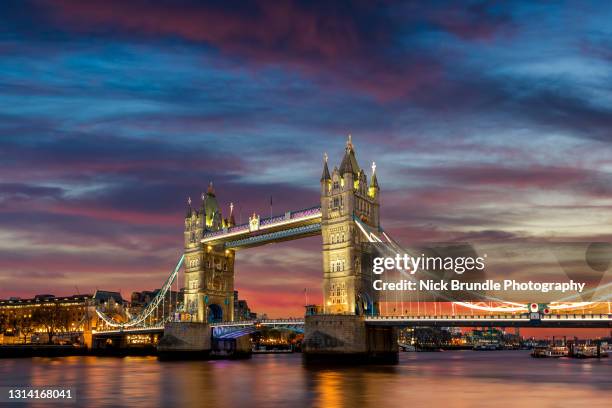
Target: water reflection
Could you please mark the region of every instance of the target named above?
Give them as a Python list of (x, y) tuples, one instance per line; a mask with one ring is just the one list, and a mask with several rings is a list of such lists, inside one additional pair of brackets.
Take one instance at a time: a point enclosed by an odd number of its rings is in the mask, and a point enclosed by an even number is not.
[(609, 406), (612, 386), (612, 359), (597, 361), (531, 359), (526, 352), (465, 352), (402, 353), (398, 366), (345, 367), (341, 368), (304, 367), (300, 355), (258, 355), (250, 360), (232, 361), (212, 361), (160, 362), (151, 357), (106, 358), (80, 357), (0, 360), (0, 386), (71, 386), (77, 390), (78, 406), (172, 406), (201, 407), (264, 406), (377, 407), (407, 404), (414, 406), (451, 406), (456, 407), (495, 406), (581, 406), (587, 403), (590, 408)]

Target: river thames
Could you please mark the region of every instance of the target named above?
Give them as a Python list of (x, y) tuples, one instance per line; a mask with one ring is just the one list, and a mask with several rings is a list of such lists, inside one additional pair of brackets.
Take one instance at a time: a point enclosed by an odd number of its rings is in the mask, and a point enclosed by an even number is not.
[[(76, 404), (58, 403), (53, 405), (104, 407), (130, 406), (245, 407), (259, 406), (266, 407), (379, 407), (400, 406), (423, 407), (435, 406), (448, 407), (506, 406), (559, 407), (609, 407), (612, 399), (612, 360), (532, 359), (527, 351), (505, 351), (489, 352), (453, 351), (432, 353), (400, 353), (400, 364), (393, 366), (368, 366), (339, 368), (303, 367), (300, 354), (256, 355), (250, 360), (182, 361), (159, 362), (156, 357), (78, 357), (11, 359), (0, 360), (0, 387), (71, 387), (76, 395)], [(38, 402), (29, 406), (49, 406)], [(25, 403), (13, 404), (24, 408)]]

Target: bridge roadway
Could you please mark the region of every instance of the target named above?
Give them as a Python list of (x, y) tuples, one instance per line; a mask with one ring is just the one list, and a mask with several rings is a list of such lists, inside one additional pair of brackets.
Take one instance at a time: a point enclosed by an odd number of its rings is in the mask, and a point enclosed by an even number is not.
[[(211, 324), (211, 327), (215, 330), (220, 333), (228, 330), (249, 327), (257, 328), (266, 327), (304, 327), (304, 318), (293, 318), (291, 319), (283, 319), (253, 320), (233, 322), (223, 322)], [(92, 333), (95, 335), (111, 335), (124, 333), (131, 334), (142, 334), (163, 333), (164, 327), (163, 325), (153, 325), (155, 326), (122, 328), (106, 330), (97, 330)]]
[[(365, 316), (366, 324), (374, 326), (388, 326), (407, 327), (411, 326), (426, 327), (530, 327), (553, 328), (612, 328), (612, 314), (564, 314), (544, 315), (539, 319), (531, 319), (529, 314), (518, 314), (514, 315), (482, 315), (396, 316)], [(288, 319), (252, 320), (247, 321), (214, 323), (211, 325), (215, 336), (227, 336), (231, 333), (237, 333), (248, 334), (262, 327), (282, 327), (302, 331), (304, 324), (304, 318)], [(147, 334), (163, 332), (163, 326), (152, 326), (148, 327), (118, 329), (95, 331), (94, 335), (99, 336), (123, 333), (138, 333)]]
[(420, 316), (369, 316), (365, 318), (366, 324), (374, 326), (388, 326), (407, 327), (411, 326), (426, 327), (516, 327), (561, 328), (612, 328), (612, 314), (557, 314), (543, 315), (539, 318), (531, 319), (529, 314), (519, 314), (515, 315), (488, 315)]

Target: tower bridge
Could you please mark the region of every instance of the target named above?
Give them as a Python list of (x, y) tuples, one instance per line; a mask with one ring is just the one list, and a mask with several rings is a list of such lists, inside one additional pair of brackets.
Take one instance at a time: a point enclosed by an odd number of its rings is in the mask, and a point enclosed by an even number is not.
[(229, 217), (223, 217), (212, 182), (202, 197), (200, 208), (193, 208), (189, 199), (185, 220), (184, 242), (185, 252), (185, 309), (191, 321), (212, 323), (222, 321), (233, 321), (234, 270), (237, 250), (316, 235), (322, 235), (324, 313), (352, 313), (361, 314), (373, 311), (378, 301), (376, 292), (372, 288), (370, 274), (361, 272), (361, 259), (369, 250), (357, 222), (374, 231), (379, 230), (379, 186), (373, 163), (369, 182), (365, 170), (358, 165), (354, 146), (349, 135), (340, 165), (330, 171), (326, 154), (320, 181), (320, 205), (294, 211), (288, 211), (281, 215), (265, 218), (253, 213), (246, 224), (236, 225), (231, 204)]
[[(362, 269), (365, 260), (372, 255), (372, 243), (381, 243), (392, 253), (400, 253), (402, 248), (385, 233), (380, 224), (380, 188), (374, 162), (369, 172), (359, 166), (354, 146), (349, 135), (340, 164), (330, 170), (327, 154), (324, 158), (320, 186), (320, 202), (308, 207), (265, 218), (255, 213), (250, 216), (248, 223), (236, 224), (231, 203), (228, 217), (224, 217), (211, 182), (198, 207), (189, 198), (184, 221), (184, 252), (160, 292), (142, 312), (125, 322), (117, 322), (98, 312), (109, 327), (108, 335), (135, 330), (165, 331), (164, 338), (173, 338), (187, 348), (183, 343), (196, 342), (195, 348), (210, 347), (210, 343), (198, 343), (200, 337), (220, 338), (244, 335), (267, 325), (285, 326), (305, 331), (304, 351), (313, 356), (342, 355), (393, 356), (398, 347), (394, 339), (396, 328), (408, 325), (417, 326), (594, 327), (612, 327), (612, 315), (609, 309), (607, 314), (572, 314), (593, 302), (563, 303), (550, 306), (552, 314), (531, 313), (527, 304), (507, 303), (492, 305), (457, 302), (452, 304), (472, 310), (470, 316), (454, 312), (450, 315), (424, 313), (407, 316), (402, 313), (390, 315), (381, 311), (380, 292), (373, 290), (371, 273)], [(318, 314), (290, 322), (268, 321), (237, 322), (234, 313), (234, 274), (236, 258), (240, 251), (271, 243), (299, 239), (320, 234), (322, 243), (322, 275), (323, 305)], [(184, 270), (184, 303), (179, 307), (166, 296), (173, 284), (177, 285), (180, 268)]]

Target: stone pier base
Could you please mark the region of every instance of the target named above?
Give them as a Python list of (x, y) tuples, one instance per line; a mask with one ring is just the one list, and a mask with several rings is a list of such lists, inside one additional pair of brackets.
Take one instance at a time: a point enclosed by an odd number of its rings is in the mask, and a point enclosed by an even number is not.
[(216, 358), (239, 359), (250, 358), (252, 355), (252, 348), (250, 340), (250, 335), (247, 334), (236, 338), (218, 339), (213, 339), (211, 357)]
[(182, 322), (174, 322), (172, 323), (167, 323), (164, 328), (164, 334), (157, 345), (158, 355), (161, 358), (171, 359), (176, 358), (206, 358), (210, 354), (212, 331), (210, 326), (204, 323)]
[(303, 343), (303, 354), (306, 362), (338, 363), (377, 363), (392, 364), (397, 363), (399, 350), (397, 342), (397, 330), (392, 327), (383, 327), (367, 326), (363, 316), (347, 315), (315, 315), (305, 317), (305, 335)]

